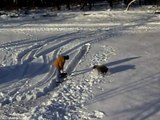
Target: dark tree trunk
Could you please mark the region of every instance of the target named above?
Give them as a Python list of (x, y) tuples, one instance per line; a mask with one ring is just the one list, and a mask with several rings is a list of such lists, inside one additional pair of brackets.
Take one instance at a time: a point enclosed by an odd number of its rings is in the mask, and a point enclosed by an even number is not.
[(70, 0), (66, 0), (65, 3), (66, 1), (66, 7), (69, 11), (70, 9)]
[(58, 11), (59, 10), (61, 9), (61, 0), (55, 0), (55, 3)]
[(109, 4), (110, 7), (113, 8), (113, 0), (108, 0)]
[(88, 2), (89, 4), (89, 10), (93, 9), (92, 8), (92, 4), (94, 4), (94, 0), (85, 0), (82, 7), (81, 6), (80, 10), (84, 9), (85, 5), (86, 7)]

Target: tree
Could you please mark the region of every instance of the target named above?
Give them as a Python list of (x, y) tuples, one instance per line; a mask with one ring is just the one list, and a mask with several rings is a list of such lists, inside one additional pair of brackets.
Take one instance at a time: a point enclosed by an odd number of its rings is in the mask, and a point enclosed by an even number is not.
[(113, 8), (113, 0), (108, 0), (110, 7)]
[(132, 6), (130, 5), (136, 1), (138, 0), (132, 0), (127, 6), (126, 11), (128, 11), (130, 6)]
[(85, 5), (86, 7), (88, 2), (89, 4), (89, 10), (93, 9), (92, 8), (93, 3), (94, 5), (94, 0), (84, 0), (83, 6), (80, 8), (81, 10), (84, 9)]

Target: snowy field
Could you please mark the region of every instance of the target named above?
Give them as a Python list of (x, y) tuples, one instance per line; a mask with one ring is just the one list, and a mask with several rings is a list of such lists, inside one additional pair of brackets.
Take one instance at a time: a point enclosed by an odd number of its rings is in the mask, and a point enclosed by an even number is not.
[[(47, 10), (34, 10), (26, 13), (14, 11), (10, 12), (1, 11), (0, 18), (0, 120), (7, 120), (14, 119), (21, 120), (95, 120), (99, 119), (106, 120), (160, 120), (160, 14), (155, 14), (154, 11), (143, 11), (139, 10), (135, 11), (93, 11), (84, 12), (80, 11), (74, 12), (70, 11), (64, 12), (55, 12)], [(65, 63), (65, 71), (70, 74), (64, 82), (57, 86), (54, 79), (56, 79), (55, 70), (52, 66), (52, 61), (60, 54), (69, 55), (70, 59)], [(109, 68), (110, 72), (103, 77), (97, 74), (96, 70), (92, 70), (93, 65), (104, 64)]]

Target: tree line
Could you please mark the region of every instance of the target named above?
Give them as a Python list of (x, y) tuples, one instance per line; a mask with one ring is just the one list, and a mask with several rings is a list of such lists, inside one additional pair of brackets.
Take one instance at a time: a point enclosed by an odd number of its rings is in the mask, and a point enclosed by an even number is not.
[[(80, 10), (81, 9), (85, 9), (83, 8), (88, 7), (90, 11), (91, 10), (95, 3), (100, 2), (98, 3), (106, 1), (111, 8), (113, 8), (115, 3), (124, 3), (125, 5), (129, 5), (127, 4), (133, 0), (0, 0), (0, 8), (3, 9), (12, 9), (27, 8), (44, 7), (53, 7), (57, 9), (58, 10), (60, 10), (62, 5), (65, 5), (68, 10), (72, 9), (72, 6), (79, 5)], [(136, 0), (138, 5), (158, 5), (160, 4), (160, 0)]]

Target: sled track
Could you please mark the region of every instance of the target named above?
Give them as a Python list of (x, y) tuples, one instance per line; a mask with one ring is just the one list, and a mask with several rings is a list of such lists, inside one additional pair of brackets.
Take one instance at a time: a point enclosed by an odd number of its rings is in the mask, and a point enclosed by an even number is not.
[[(16, 101), (35, 99), (42, 96), (46, 94), (50, 91), (54, 90), (55, 84), (53, 84), (55, 81), (55, 72), (54, 68), (52, 68), (51, 64), (58, 54), (65, 54), (72, 55), (72, 57), (70, 61), (68, 66), (66, 66), (65, 70), (70, 74), (72, 73), (78, 64), (85, 55), (89, 49), (90, 45), (93, 41), (98, 40), (94, 37), (94, 33), (90, 33), (91, 37), (89, 39), (85, 38), (85, 34), (84, 34), (76, 32), (73, 33), (58, 35), (56, 36), (58, 37), (52, 37), (38, 41), (38, 39), (36, 44), (25, 49), (17, 55), (17, 63), (21, 65), (19, 67), (18, 65), (18, 70), (14, 72), (16, 73), (17, 71), (19, 77), (17, 78), (20, 79), (11, 85), (14, 87), (8, 86), (6, 84), (5, 88), (8, 87), (7, 91), (8, 89), (8, 94), (6, 90), (1, 92), (7, 93), (6, 96), (8, 95), (12, 98), (11, 102)], [(30, 77), (33, 73), (31, 72), (36, 72), (38, 71), (44, 74), (42, 78), (37, 81)], [(17, 48), (19, 48), (19, 45), (23, 47), (23, 42), (27, 45), (27, 41), (26, 41), (21, 42), (17, 41), (17, 43), (15, 42), (1, 45), (1, 48), (5, 46), (9, 47), (13, 45), (17, 45)], [(37, 63), (37, 62), (41, 65), (40, 67), (35, 65), (36, 69), (35, 71), (30, 71), (33, 69), (32, 64)], [(67, 43), (72, 44), (73, 42), (73, 46), (67, 49), (62, 51), (61, 49), (65, 48), (69, 44)], [(8, 104), (8, 102), (4, 102), (10, 98), (2, 98), (1, 100), (4, 104), (2, 105)], [(46, 68), (48, 68), (46, 72), (43, 72), (46, 65), (49, 66)], [(99, 32), (99, 36), (104, 37), (103, 33)], [(75, 46), (74, 43), (78, 43)], [(38, 74), (34, 77), (39, 76)], [(28, 77), (25, 76), (28, 75)], [(15, 87), (17, 88), (12, 88)]]

